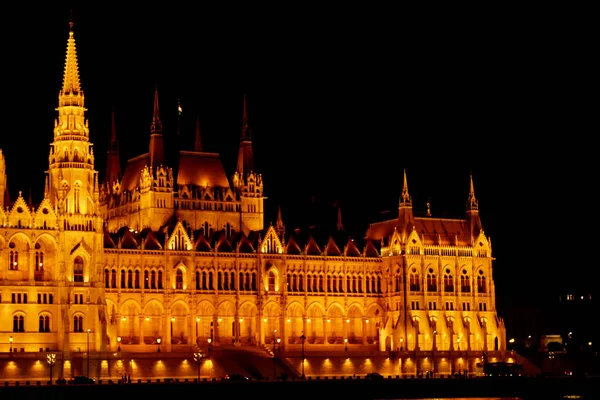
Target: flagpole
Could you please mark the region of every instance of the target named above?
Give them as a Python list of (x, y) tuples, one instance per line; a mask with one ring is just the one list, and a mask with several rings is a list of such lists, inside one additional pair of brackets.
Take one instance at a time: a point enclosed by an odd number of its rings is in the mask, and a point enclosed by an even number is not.
[(181, 100), (177, 99), (177, 105), (178, 109), (177, 116), (177, 135), (179, 138), (180, 130), (180, 117), (181, 111), (180, 113), (181, 108), (180, 105), (180, 101)]

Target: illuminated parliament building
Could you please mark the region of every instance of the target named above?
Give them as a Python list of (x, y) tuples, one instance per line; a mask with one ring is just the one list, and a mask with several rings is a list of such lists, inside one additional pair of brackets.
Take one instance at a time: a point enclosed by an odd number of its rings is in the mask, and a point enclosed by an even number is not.
[(198, 125), (194, 149), (180, 149), (175, 162), (166, 157), (159, 103), (159, 91), (155, 90), (148, 135), (138, 155), (121, 166), (114, 114), (104, 174), (96, 170), (76, 52), (72, 23), (68, 37), (63, 79), (49, 151), (43, 198), (34, 206), (20, 194), (10, 202), (6, 183), (11, 170), (0, 149), (0, 354), (5, 358), (57, 352), (67, 374), (91, 375), (91, 371), (75, 371), (82, 353), (95, 360), (109, 358), (117, 350), (137, 359), (149, 354), (173, 357), (222, 348), (255, 352), (276, 348), (284, 354), (357, 354), (411, 356), (457, 352), (481, 354), (506, 350), (505, 325), (496, 312), (491, 239), (484, 234), (472, 176), (465, 179), (465, 216), (461, 219), (439, 218), (429, 214), (418, 216), (413, 211), (407, 171), (399, 169), (399, 210), (388, 220), (371, 224), (360, 241), (343, 234), (340, 215), (339, 229), (327, 235), (313, 235), (309, 230), (287, 229), (280, 211), (275, 222), (265, 222), (265, 188), (277, 182), (263, 182), (260, 172), (254, 170), (252, 140), (245, 101), (241, 104), (242, 126), (235, 174), (228, 176), (218, 154), (202, 150)]

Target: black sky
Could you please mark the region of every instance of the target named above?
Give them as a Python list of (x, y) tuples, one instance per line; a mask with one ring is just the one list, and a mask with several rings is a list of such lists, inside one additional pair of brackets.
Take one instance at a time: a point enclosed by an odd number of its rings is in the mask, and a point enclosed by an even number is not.
[[(395, 214), (405, 168), (416, 212), (425, 212), (425, 203), (430, 199), (434, 215), (463, 216), (471, 171), (485, 230), (492, 240), (498, 296), (505, 301), (533, 301), (530, 289), (542, 294), (542, 301), (565, 290), (595, 290), (598, 273), (593, 259), (596, 243), (589, 235), (597, 224), (594, 197), (596, 151), (590, 141), (599, 128), (591, 122), (592, 102), (597, 92), (596, 63), (585, 24), (576, 24), (566, 16), (546, 20), (540, 16), (512, 16), (471, 9), (469, 14), (413, 13), (368, 7), (359, 9), (258, 9), (212, 10), (174, 4), (157, 8), (72, 8), (79, 65), (97, 168), (102, 178), (113, 106), (123, 160), (147, 151), (154, 87), (158, 85), (165, 137), (169, 146), (193, 147), (196, 118), (200, 118), (204, 150), (219, 152), (229, 175), (235, 167), (241, 124), (243, 95), (247, 95), (257, 171), (263, 173), (269, 223), (280, 205), (288, 222), (301, 217), (314, 198), (324, 209), (339, 200), (346, 225), (359, 231), (384, 211)], [(14, 198), (18, 190), (33, 192), (34, 203), (40, 202), (64, 64), (70, 8), (43, 5), (31, 11), (16, 5), (12, 13), (14, 24), (1, 26), (4, 45), (4, 132), (0, 137), (0, 147), (6, 156), (9, 187)], [(176, 99), (184, 108), (177, 137)]]

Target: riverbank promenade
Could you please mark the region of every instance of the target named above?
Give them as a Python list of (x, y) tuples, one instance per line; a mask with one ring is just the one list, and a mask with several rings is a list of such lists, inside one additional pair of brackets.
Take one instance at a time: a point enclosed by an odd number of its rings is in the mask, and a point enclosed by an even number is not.
[(504, 378), (479, 377), (462, 379), (458, 378), (429, 378), (409, 379), (387, 378), (380, 380), (369, 380), (362, 377), (342, 379), (313, 379), (282, 381), (249, 381), (199, 380), (177, 381), (173, 380), (145, 381), (135, 381), (131, 383), (105, 382), (87, 385), (49, 385), (47, 381), (24, 384), (9, 384), (0, 387), (0, 398), (5, 399), (41, 398), (80, 399), (88, 396), (112, 398), (148, 397), (153, 399), (170, 398), (194, 395), (206, 399), (227, 398), (259, 398), (263, 400), (287, 398), (316, 400), (336, 398), (341, 399), (413, 399), (436, 398), (474, 398), (479, 397), (516, 398), (526, 400), (596, 400), (600, 398), (600, 377), (577, 378), (573, 377), (549, 378), (514, 377)]

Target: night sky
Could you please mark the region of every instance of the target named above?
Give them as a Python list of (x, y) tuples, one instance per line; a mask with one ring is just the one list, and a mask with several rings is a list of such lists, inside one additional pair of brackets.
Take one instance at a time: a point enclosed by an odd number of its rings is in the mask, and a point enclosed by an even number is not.
[[(123, 161), (148, 150), (154, 88), (158, 84), (161, 115), (168, 149), (193, 148), (196, 119), (200, 119), (204, 151), (219, 152), (229, 176), (235, 168), (241, 125), (243, 95), (247, 97), (257, 171), (264, 177), (268, 223), (274, 222), (278, 205), (288, 226), (301, 223), (307, 209), (315, 205), (328, 213), (339, 202), (346, 228), (363, 235), (368, 222), (396, 213), (405, 168), (416, 214), (424, 212), (429, 199), (434, 216), (463, 217), (472, 172), (485, 233), (491, 237), (496, 262), (494, 272), (500, 306), (544, 302), (568, 290), (598, 290), (593, 232), (597, 222), (594, 198), (596, 151), (589, 140), (598, 132), (597, 123), (591, 124), (592, 102), (598, 85), (586, 28), (539, 19), (525, 29), (520, 18), (507, 19), (485, 13), (479, 17), (400, 13), (378, 8), (308, 9), (260, 9), (211, 10), (174, 4), (167, 8), (72, 9), (80, 74), (98, 169), (102, 178), (113, 106)], [(35, 205), (41, 200), (59, 92), (62, 84), (70, 9), (43, 5), (32, 11), (16, 5), (10, 14), (14, 23), (1, 26), (4, 47), (3, 128), (0, 144), (7, 161), (10, 196), (31, 191)], [(177, 98), (183, 109), (177, 133)]]

